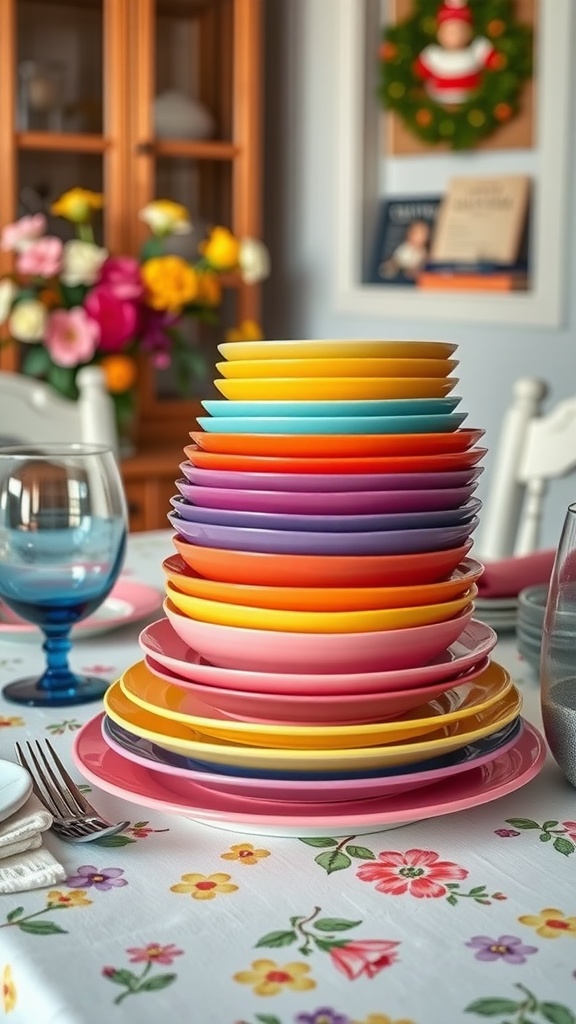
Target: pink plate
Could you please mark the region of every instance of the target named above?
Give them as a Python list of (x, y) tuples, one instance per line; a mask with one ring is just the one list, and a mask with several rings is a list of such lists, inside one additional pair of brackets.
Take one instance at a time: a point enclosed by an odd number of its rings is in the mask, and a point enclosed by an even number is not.
[(168, 619), (164, 618), (146, 627), (139, 636), (139, 643), (145, 655), (184, 681), (188, 680), (238, 691), (288, 695), (367, 694), (378, 694), (425, 686), (448, 679), (453, 680), (462, 677), (464, 682), (475, 677), (477, 666), (484, 661), (496, 645), (497, 635), (493, 629), (481, 622), (472, 620), (448, 649), (423, 666), (401, 670), (328, 674), (273, 672), (244, 671), (237, 668), (223, 668), (208, 663), (174, 631)]
[[(74, 627), (72, 634), (74, 640), (101, 635), (118, 628), (137, 622), (158, 612), (161, 606), (163, 596), (159, 589), (127, 579), (119, 579), (108, 596), (95, 612)], [(25, 622), (0, 601), (0, 640), (38, 640), (39, 630), (34, 626)]]
[(192, 483), (210, 487), (289, 491), (333, 491), (429, 489), (466, 486), (476, 481), (483, 471), (483, 467), (475, 466), (460, 470), (450, 470), (437, 472), (360, 474), (324, 474), (241, 472), (236, 471), (207, 469), (194, 467), (190, 461), (184, 461), (179, 467), (183, 475)]
[(392, 796), (432, 784), (489, 762), (515, 745), (524, 726), (521, 718), (498, 732), (452, 753), (428, 762), (419, 770), (417, 764), (409, 770), (398, 769), (362, 777), (339, 778), (284, 778), (226, 774), (195, 767), (195, 762), (168, 753), (149, 740), (133, 735), (103, 714), (101, 722), (102, 735), (107, 745), (125, 759), (165, 775), (195, 783), (203, 788), (245, 797), (281, 801), (284, 810), (289, 802), (330, 802), (332, 811), (343, 799), (363, 800), (374, 797)]
[(280, 666), (287, 672), (318, 672), (322, 673), (387, 670), (422, 666), (444, 651), (455, 641), (472, 617), (473, 607), (446, 621), (421, 626), (383, 631), (332, 634), (287, 632), (220, 625), (186, 617), (177, 610), (170, 600), (166, 598), (163, 607), (173, 627), (182, 639), (210, 662), (225, 667), (256, 671), (276, 672)]
[(177, 479), (176, 486), (181, 495), (193, 505), (217, 510), (287, 514), (309, 514), (353, 515), (425, 512), (459, 508), (467, 502), (476, 488), (476, 484), (455, 488), (448, 487), (425, 490), (416, 489), (395, 491), (335, 491), (321, 492), (260, 490), (201, 486), (190, 483), (184, 479)]
[[(486, 657), (459, 679), (447, 679), (424, 687), (380, 693), (358, 694), (308, 694), (304, 696), (260, 693), (226, 689), (183, 680), (147, 656), (144, 660), (148, 669), (159, 679), (191, 693), (207, 706), (235, 719), (270, 724), (312, 725), (361, 724), (383, 721), (402, 715), (451, 689), (469, 682), (486, 672), (498, 674), (503, 670)], [(180, 710), (187, 710), (184, 704)]]
[(403, 823), (450, 813), (486, 803), (519, 789), (537, 775), (543, 766), (546, 754), (545, 744), (538, 732), (527, 722), (515, 746), (484, 765), (414, 792), (359, 802), (355, 800), (340, 805), (336, 814), (324, 800), (318, 803), (303, 803), (297, 814), (289, 816), (278, 801), (259, 801), (257, 812), (244, 797), (212, 792), (189, 781), (172, 779), (169, 787), (163, 774), (129, 761), (107, 746), (101, 734), (101, 714), (82, 727), (75, 737), (72, 755), (76, 766), (90, 783), (120, 798), (165, 812), (182, 814), (199, 822), (229, 831), (303, 838), (327, 834), (331, 836), (356, 834), (391, 828)]

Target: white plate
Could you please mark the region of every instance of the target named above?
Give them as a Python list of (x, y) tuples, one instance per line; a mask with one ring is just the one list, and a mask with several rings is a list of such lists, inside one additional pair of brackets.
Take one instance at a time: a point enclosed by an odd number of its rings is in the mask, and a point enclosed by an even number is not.
[[(74, 640), (100, 635), (155, 614), (162, 605), (163, 595), (158, 589), (125, 579), (118, 581), (108, 596), (95, 612), (75, 626), (72, 632)], [(25, 622), (0, 601), (0, 640), (37, 642), (40, 632), (38, 628)]]
[(0, 821), (3, 821), (19, 810), (28, 799), (32, 791), (32, 782), (28, 773), (20, 764), (5, 760), (0, 760)]

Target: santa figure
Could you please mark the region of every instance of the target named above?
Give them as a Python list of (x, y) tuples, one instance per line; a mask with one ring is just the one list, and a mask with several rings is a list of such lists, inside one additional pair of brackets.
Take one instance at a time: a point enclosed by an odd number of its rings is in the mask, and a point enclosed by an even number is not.
[(417, 58), (414, 68), (416, 74), (423, 80), (430, 98), (442, 105), (456, 105), (467, 101), (472, 93), (480, 87), (483, 71), (487, 68), (497, 66), (498, 54), (488, 39), (474, 35), (473, 16), (466, 0), (443, 0), (437, 14), (437, 42), (426, 46)]

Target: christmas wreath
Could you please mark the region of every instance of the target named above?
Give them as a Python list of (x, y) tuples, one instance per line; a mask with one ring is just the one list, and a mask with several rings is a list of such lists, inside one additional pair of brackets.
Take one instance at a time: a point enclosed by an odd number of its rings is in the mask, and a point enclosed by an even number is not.
[(512, 119), (519, 110), (522, 83), (532, 74), (532, 33), (529, 26), (517, 22), (511, 0), (414, 0), (410, 17), (384, 29), (379, 54), (379, 77), (378, 94), (384, 106), (397, 114), (414, 134), (429, 144), (445, 143), (454, 149), (471, 148), (501, 125)]

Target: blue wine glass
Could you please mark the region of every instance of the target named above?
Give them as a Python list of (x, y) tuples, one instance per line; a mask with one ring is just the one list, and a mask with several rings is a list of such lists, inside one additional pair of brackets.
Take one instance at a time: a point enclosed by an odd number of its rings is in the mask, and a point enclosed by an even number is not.
[(20, 704), (57, 707), (84, 703), (100, 698), (109, 684), (100, 678), (74, 675), (69, 666), (70, 630), (103, 602), (119, 575), (125, 552), (127, 525), (125, 497), (119, 470), (111, 450), (97, 445), (67, 444), (38, 444), (0, 448), (0, 600), (19, 616), (42, 629), (47, 666), (41, 677), (29, 677), (12, 682), (2, 690), (7, 700)]

